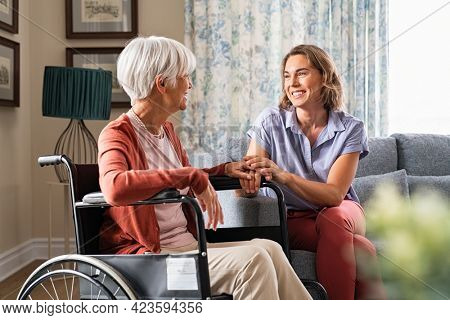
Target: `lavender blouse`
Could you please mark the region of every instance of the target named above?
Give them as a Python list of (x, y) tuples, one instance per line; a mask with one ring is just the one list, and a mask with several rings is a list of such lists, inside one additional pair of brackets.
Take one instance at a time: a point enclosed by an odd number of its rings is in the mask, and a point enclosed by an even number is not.
[[(360, 152), (360, 160), (368, 154), (368, 138), (362, 121), (342, 111), (330, 111), (327, 124), (320, 134), (313, 146), (311, 146), (309, 140), (303, 133), (297, 121), (295, 110), (287, 111), (276, 108), (265, 108), (247, 133), (247, 135), (266, 151), (271, 159), (282, 169), (311, 181), (326, 182), (331, 168), (338, 157), (346, 153)], [(280, 185), (284, 193), (287, 210), (321, 210), (321, 207), (302, 199), (287, 187)], [(359, 202), (358, 198), (352, 186), (351, 186), (345, 198)], [(274, 196), (270, 190), (261, 189), (262, 193), (268, 196)]]

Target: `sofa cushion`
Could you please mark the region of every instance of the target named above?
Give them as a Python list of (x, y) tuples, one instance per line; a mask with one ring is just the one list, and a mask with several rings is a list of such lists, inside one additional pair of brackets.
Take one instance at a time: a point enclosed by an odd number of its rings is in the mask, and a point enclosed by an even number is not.
[(448, 199), (450, 199), (450, 175), (446, 176), (407, 176), (409, 187), (411, 194), (418, 192), (422, 189), (431, 190), (429, 189), (435, 190), (439, 192)]
[(407, 180), (406, 171), (403, 169), (396, 171), (380, 175), (374, 175), (363, 177), (355, 178), (353, 185), (362, 206), (365, 207), (373, 194), (376, 188), (379, 184), (387, 182), (391, 182), (395, 184), (402, 195), (409, 198), (409, 190)]
[(421, 176), (439, 176), (450, 175), (450, 136), (448, 135), (420, 134), (394, 134), (393, 136), (397, 140), (398, 160), (398, 169), (406, 169), (408, 175)]
[(312, 252), (301, 250), (290, 250), (292, 267), (300, 279), (304, 279), (315, 280), (317, 279), (315, 267), (316, 263), (315, 264), (316, 254)]
[(356, 176), (357, 177), (382, 174), (390, 172), (397, 170), (397, 149), (396, 142), (395, 138), (391, 137), (385, 137), (381, 138), (369, 138), (369, 154), (364, 158), (360, 160), (357, 171)]

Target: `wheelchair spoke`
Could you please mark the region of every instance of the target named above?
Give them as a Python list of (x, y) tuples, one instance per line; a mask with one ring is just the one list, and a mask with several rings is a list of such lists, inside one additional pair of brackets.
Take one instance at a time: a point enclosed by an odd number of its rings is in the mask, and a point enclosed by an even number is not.
[(99, 300), (100, 294), (102, 291), (102, 290), (100, 287), (98, 293), (96, 300)]
[[(54, 278), (50, 277), (50, 281), (53, 288), (54, 292), (56, 296), (56, 300), (60, 300), (56, 289), (54, 284), (53, 279)], [(47, 270), (47, 273), (49, 273), (49, 270)]]
[(68, 300), (73, 300), (74, 284), (75, 280), (75, 276), (72, 276), (72, 282), (71, 286), (70, 299)]
[[(73, 300), (73, 296), (74, 286), (75, 277), (73, 276), (72, 275), (72, 280), (71, 291), (70, 300)], [(74, 270), (76, 270), (76, 262), (74, 262)]]
[[(69, 299), (69, 295), (68, 291), (67, 282), (65, 274), (63, 275), (64, 281), (64, 283), (66, 291), (67, 299)], [(61, 270), (65, 269), (64, 268), (62, 263), (61, 266)]]
[[(97, 299), (95, 300), (99, 300), (100, 294), (102, 291), (102, 290), (103, 289), (99, 288), (99, 293), (98, 291)], [(101, 282), (103, 285), (106, 277), (106, 274), (105, 273)], [(97, 271), (99, 271), (98, 269)]]
[[(92, 300), (93, 292), (93, 286), (91, 282), (90, 285), (90, 296)], [(92, 269), (93, 269), (91, 265), (90, 270), (90, 275), (92, 278), (93, 274)]]
[(55, 300), (51, 294), (49, 292), (45, 286), (41, 283), (40, 284), (48, 295), (49, 295), (52, 300)]

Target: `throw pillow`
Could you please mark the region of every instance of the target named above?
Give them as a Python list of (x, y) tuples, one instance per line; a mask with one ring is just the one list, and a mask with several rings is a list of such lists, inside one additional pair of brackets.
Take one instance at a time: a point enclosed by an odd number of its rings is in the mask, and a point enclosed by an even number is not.
[(362, 206), (365, 207), (373, 194), (377, 186), (381, 184), (387, 182), (391, 182), (395, 184), (402, 195), (409, 198), (409, 190), (407, 180), (406, 171), (403, 169), (398, 171), (390, 172), (385, 174), (368, 176), (355, 178), (353, 185)]
[(369, 154), (364, 158), (359, 161), (358, 168), (356, 173), (356, 177), (385, 174), (397, 170), (397, 147), (395, 138), (391, 137), (373, 137), (369, 139)]

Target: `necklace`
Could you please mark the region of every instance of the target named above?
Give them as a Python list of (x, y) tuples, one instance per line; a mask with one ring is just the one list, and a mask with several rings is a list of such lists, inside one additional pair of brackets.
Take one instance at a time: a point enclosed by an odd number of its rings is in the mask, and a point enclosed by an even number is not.
[(143, 123), (141, 119), (137, 116), (133, 109), (131, 107), (130, 111), (131, 111), (130, 113), (133, 118), (141, 128), (142, 128), (147, 132), (157, 139), (162, 139), (164, 136), (164, 131), (162, 127), (161, 126), (158, 134), (154, 134), (148, 130), (147, 126)]

